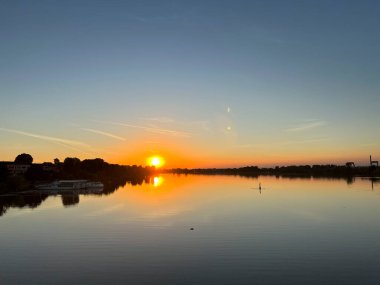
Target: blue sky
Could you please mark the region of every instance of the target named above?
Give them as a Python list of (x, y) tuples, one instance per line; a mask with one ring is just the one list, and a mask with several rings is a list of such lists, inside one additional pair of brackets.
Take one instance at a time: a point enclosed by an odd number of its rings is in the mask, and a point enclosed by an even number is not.
[(162, 153), (172, 159), (172, 165), (224, 165), (331, 162), (355, 160), (365, 163), (369, 154), (380, 156), (378, 124), (380, 120), (380, 55), (380, 1), (1, 1), (0, 10), (0, 160), (12, 160), (19, 152), (29, 152), (39, 161), (69, 156), (86, 157), (101, 157), (117, 163), (141, 163), (148, 153)]

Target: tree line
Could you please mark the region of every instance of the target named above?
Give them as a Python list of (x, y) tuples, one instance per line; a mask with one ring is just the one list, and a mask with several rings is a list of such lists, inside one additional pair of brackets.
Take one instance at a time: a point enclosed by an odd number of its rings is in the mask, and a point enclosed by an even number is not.
[[(135, 185), (141, 184), (157, 171), (154, 167), (146, 166), (109, 164), (100, 158), (81, 160), (75, 157), (66, 157), (62, 163), (56, 158), (53, 163), (37, 164), (33, 164), (33, 157), (28, 154), (19, 154), (14, 161), (14, 164), (19, 164), (30, 165), (26, 172), (20, 175), (12, 175), (8, 169), (7, 163), (0, 163), (0, 193), (4, 193), (29, 189), (39, 183), (57, 180), (74, 179), (85, 179), (89, 180), (100, 181), (105, 185), (104, 189), (104, 193), (109, 193), (128, 183)], [(49, 166), (47, 170), (46, 166)]]
[(327, 177), (346, 178), (358, 176), (368, 176), (373, 177), (380, 176), (380, 168), (374, 166), (362, 167), (349, 167), (345, 165), (335, 165), (330, 164), (326, 165), (302, 165), (282, 166), (278, 166), (271, 168), (260, 168), (257, 166), (249, 166), (238, 168), (197, 168), (193, 169), (181, 168), (177, 168), (166, 171), (170, 173), (181, 174), (193, 174), (216, 175), (234, 175), (248, 177), (256, 177), (262, 175), (269, 175), (287, 177)]

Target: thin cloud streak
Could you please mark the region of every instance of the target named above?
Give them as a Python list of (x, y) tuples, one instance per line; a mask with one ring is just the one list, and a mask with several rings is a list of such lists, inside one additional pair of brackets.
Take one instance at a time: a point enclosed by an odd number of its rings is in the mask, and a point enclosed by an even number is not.
[(89, 145), (79, 141), (71, 140), (64, 139), (60, 138), (53, 137), (42, 135), (26, 132), (18, 130), (4, 128), (0, 128), (0, 130), (8, 132), (26, 136), (35, 138), (47, 141), (64, 144), (67, 145), (77, 147), (86, 147), (86, 148), (90, 147)]
[(186, 132), (172, 130), (166, 129), (157, 128), (153, 127), (142, 126), (133, 124), (125, 123), (114, 122), (106, 121), (96, 121), (98, 122), (121, 126), (138, 129), (141, 129), (148, 132), (154, 133), (179, 137), (190, 137), (191, 135), (190, 133)]
[(259, 147), (268, 146), (268, 144), (264, 144), (264, 143), (262, 144), (244, 144), (234, 145), (233, 148), (250, 148)]
[(287, 141), (281, 144), (282, 145), (300, 144), (309, 143), (313, 143), (327, 141), (330, 139), (326, 137), (327, 138), (317, 138), (315, 139), (301, 140)]
[(291, 128), (285, 129), (285, 131), (290, 132), (298, 132), (305, 131), (316, 128), (317, 128), (328, 124), (327, 123), (326, 121), (316, 121), (307, 123)]
[(167, 117), (147, 117), (142, 119), (146, 121), (151, 121), (155, 122), (168, 124), (169, 123), (174, 123), (175, 121), (174, 119)]
[(189, 133), (178, 131), (173, 130), (163, 129), (152, 127), (148, 127), (136, 125), (121, 123), (120, 125), (128, 127), (142, 129), (149, 132), (167, 135), (183, 137), (189, 137), (190, 135)]
[(122, 141), (125, 141), (126, 139), (122, 137), (106, 132), (94, 129), (88, 128), (79, 128), (82, 130), (93, 133), (101, 135), (115, 139)]
[(62, 147), (64, 147), (68, 149), (73, 150), (79, 153), (84, 154), (82, 153), (89, 155), (93, 155), (90, 152), (74, 147), (70, 145), (65, 144), (60, 142), (53, 142), (53, 143), (58, 145)]
[(322, 138), (309, 139), (303, 140), (298, 140), (279, 142), (275, 143), (271, 143), (263, 144), (265, 143), (259, 144), (245, 144), (235, 145), (234, 148), (253, 148), (258, 147), (256, 148), (265, 147), (277, 147), (286, 145), (301, 144), (308, 144), (327, 141), (330, 139), (326, 137), (322, 137)]

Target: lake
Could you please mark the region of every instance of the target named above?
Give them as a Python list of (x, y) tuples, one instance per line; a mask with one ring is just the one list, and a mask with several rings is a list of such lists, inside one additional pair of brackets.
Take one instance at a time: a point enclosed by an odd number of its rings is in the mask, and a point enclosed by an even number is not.
[[(152, 180), (150, 184), (133, 186), (129, 184), (107, 195), (51, 196), (29, 203), (30, 207), (17, 208), (25, 202), (9, 202), (0, 219), (0, 284), (345, 284), (380, 284), (380, 182), (357, 178), (353, 181), (326, 179), (278, 178), (271, 176), (248, 178), (230, 176), (174, 175), (166, 174)], [(263, 189), (258, 188), (260, 182)]]

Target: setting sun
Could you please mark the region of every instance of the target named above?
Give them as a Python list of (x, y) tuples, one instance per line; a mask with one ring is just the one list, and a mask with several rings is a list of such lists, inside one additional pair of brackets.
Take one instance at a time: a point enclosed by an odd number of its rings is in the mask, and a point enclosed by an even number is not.
[(155, 166), (154, 167), (158, 168), (164, 165), (164, 159), (162, 157), (156, 156), (152, 156), (147, 159), (147, 164), (151, 166)]

